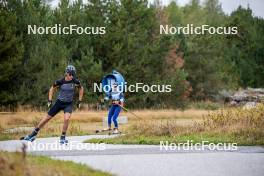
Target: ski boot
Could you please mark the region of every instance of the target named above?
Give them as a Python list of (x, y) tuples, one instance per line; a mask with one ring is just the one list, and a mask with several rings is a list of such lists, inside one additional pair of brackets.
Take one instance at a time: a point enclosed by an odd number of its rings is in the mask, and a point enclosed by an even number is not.
[(61, 136), (60, 139), (60, 143), (61, 145), (66, 144), (67, 145), (68, 144), (68, 140), (66, 140), (65, 136)]
[(20, 140), (24, 140), (32, 142), (36, 139), (36, 136), (26, 135), (28, 136), (22, 137), (21, 136)]
[(121, 132), (116, 128), (115, 128), (112, 133), (113, 134), (121, 134)]

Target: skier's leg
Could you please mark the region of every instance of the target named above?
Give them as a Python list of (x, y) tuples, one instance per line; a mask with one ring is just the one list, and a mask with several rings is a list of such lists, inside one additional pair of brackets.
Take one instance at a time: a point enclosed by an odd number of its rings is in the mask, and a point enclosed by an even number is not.
[(22, 139), (30, 141), (34, 141), (38, 133), (42, 127), (44, 127), (45, 124), (54, 116), (61, 110), (61, 104), (60, 106), (59, 102), (56, 102), (49, 111), (47, 115), (42, 119), (41, 120), (32, 132), (32, 133), (26, 136), (21, 138)]
[(48, 115), (42, 119), (41, 120), (37, 126), (35, 128), (30, 135), (27, 136), (31, 138), (36, 136), (41, 128), (51, 119), (51, 116)]
[(114, 113), (115, 109), (114, 105), (112, 105), (109, 110), (108, 115), (108, 124), (109, 130), (111, 127), (111, 125), (112, 117)]
[(64, 114), (64, 122), (61, 136), (60, 137), (60, 143), (63, 144), (67, 144), (68, 142), (68, 140), (66, 140), (66, 134), (68, 127), (69, 122), (71, 115), (71, 113), (67, 112), (65, 113)]
[(60, 142), (61, 144), (68, 143), (68, 141), (66, 139), (66, 133), (68, 128), (69, 122), (71, 116), (72, 110), (72, 103), (68, 103), (70, 104), (66, 104), (64, 107), (64, 122), (62, 130), (62, 133), (60, 138)]
[(121, 110), (121, 107), (117, 105), (116, 104), (115, 109), (113, 116), (113, 120), (115, 128), (116, 129), (118, 129), (118, 124), (117, 119)]
[(57, 101), (51, 108), (48, 112), (46, 116), (47, 117), (45, 117), (38, 123), (37, 128), (42, 129), (40, 128), (44, 127), (45, 124), (53, 117), (61, 110), (61, 106)]
[(63, 125), (62, 134), (66, 134), (68, 127), (69, 122), (71, 115), (71, 113), (68, 113), (68, 112), (64, 114), (64, 124)]
[(42, 129), (40, 128), (44, 127), (45, 124), (53, 117), (62, 109), (61, 105), (57, 100), (56, 102), (51, 108), (48, 112), (46, 117), (42, 119), (39, 123), (36, 128)]
[(37, 128), (41, 129), (43, 126), (44, 128), (44, 126), (52, 117), (51, 116), (47, 114), (47, 116), (42, 119), (41, 120), (38, 124), (36, 128)]

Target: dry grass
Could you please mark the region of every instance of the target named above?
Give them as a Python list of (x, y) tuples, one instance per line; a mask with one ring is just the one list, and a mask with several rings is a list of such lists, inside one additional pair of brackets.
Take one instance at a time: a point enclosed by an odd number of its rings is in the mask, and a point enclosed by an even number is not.
[(218, 111), (219, 112), (209, 114), (204, 120), (202, 125), (204, 131), (213, 131), (217, 133), (225, 133), (233, 135), (238, 138), (239, 138), (243, 137), (248, 139), (249, 140), (259, 140), (264, 139), (264, 105), (258, 105), (257, 107), (252, 109), (234, 108), (231, 109)]
[(260, 105), (256, 108), (250, 109), (234, 108), (230, 108), (223, 110), (216, 111), (203, 115), (202, 120), (187, 124), (183, 125), (178, 121), (174, 119), (159, 120), (153, 121), (147, 121), (143, 124), (135, 124), (131, 127), (133, 131), (140, 134), (155, 135), (176, 135), (184, 133), (197, 132), (220, 132), (224, 133), (233, 132), (237, 132), (243, 130), (258, 130), (262, 131), (264, 128), (264, 105)]
[(264, 105), (261, 105), (256, 108), (248, 110), (240, 108), (230, 108), (213, 112), (204, 116), (204, 117), (201, 121), (190, 123), (183, 125), (175, 119), (158, 120), (154, 121), (146, 120), (141, 123), (135, 123), (130, 126), (129, 127), (126, 132), (127, 135), (116, 138), (108, 139), (92, 139), (85, 141), (87, 142), (119, 144), (158, 144), (163, 140), (174, 143), (192, 141), (195, 143), (200, 143), (203, 141), (208, 141), (212, 143), (236, 143), (239, 145), (264, 145)]
[[(178, 110), (150, 110), (132, 111), (136, 114), (141, 117), (145, 119), (187, 119), (202, 118), (204, 114), (208, 114), (209, 111), (205, 110), (195, 110), (191, 109), (189, 110), (182, 111)], [(37, 120), (38, 120), (46, 115), (46, 113), (42, 112), (34, 112), (28, 111), (26, 112), (0, 112), (0, 118), (1, 124), (14, 125), (18, 125), (32, 123)], [(100, 122), (102, 121), (102, 117), (107, 116), (107, 111), (75, 111), (72, 116), (72, 120), (74, 120), (80, 122)], [(131, 114), (127, 112), (122, 112), (121, 115), (123, 115), (127, 116), (132, 120), (136, 120), (136, 118)], [(55, 118), (56, 119), (61, 118), (63, 117), (63, 113), (59, 113)]]
[(202, 120), (198, 121), (196, 120), (192, 123), (182, 124), (178, 121), (174, 119), (159, 120), (151, 121), (147, 120), (142, 123), (135, 123), (128, 128), (127, 133), (131, 135), (131, 138), (135, 138), (137, 136), (154, 137), (152, 136), (160, 137), (164, 136), (176, 138), (186, 136), (193, 136), (196, 138), (200, 136), (202, 138), (204, 135), (209, 136), (213, 136), (213, 138), (217, 140), (224, 136), (231, 140), (245, 144), (264, 144), (264, 105), (260, 105), (254, 109), (232, 108), (228, 108), (212, 112), (203, 116)]
[[(132, 111), (140, 117), (140, 119), (135, 117), (130, 113), (126, 112), (122, 112), (121, 115), (129, 117), (129, 124), (119, 126), (123, 132), (127, 134), (126, 139), (129, 140), (136, 137), (136, 136), (143, 135), (147, 137), (160, 137), (164, 136), (168, 137), (191, 136), (202, 136), (205, 134), (218, 139), (222, 136), (231, 136), (232, 140), (245, 142), (245, 144), (260, 144), (264, 143), (264, 106), (260, 104), (257, 108), (248, 110), (240, 108), (227, 108), (213, 111), (189, 109), (184, 111), (176, 110), (150, 110)], [(77, 111), (73, 113), (70, 123), (68, 135), (76, 135), (93, 134), (96, 129), (102, 128), (102, 118), (107, 116), (107, 111)], [(1, 132), (7, 129), (24, 126), (35, 126), (44, 115), (46, 114), (42, 112), (18, 112), (14, 113), (0, 113), (0, 128)], [(43, 128), (39, 136), (56, 136), (60, 135), (63, 121), (63, 113), (60, 113)], [(1, 133), (0, 138), (1, 140), (8, 139), (16, 139), (22, 135), (29, 132), (19, 132), (21, 133), (7, 134)]]
[[(206, 110), (202, 110), (190, 109), (182, 111), (178, 110), (173, 110), (167, 109), (165, 110), (151, 110), (133, 111), (133, 112), (143, 119), (148, 119), (152, 120), (157, 119), (197, 119), (201, 118), (205, 115), (209, 113), (211, 111)], [(135, 119), (135, 117), (129, 113), (124, 113), (129, 117), (131, 117), (131, 119)]]
[[(127, 116), (129, 119), (129, 123), (126, 125), (121, 125), (120, 127), (122, 131), (130, 130), (130, 126), (136, 124), (143, 124), (142, 120), (146, 121), (167, 120), (176, 120), (178, 124), (185, 125), (191, 124), (195, 121), (200, 121), (204, 115), (209, 113), (209, 111), (199, 110), (189, 110), (182, 111), (178, 110), (150, 110), (132, 111), (142, 118), (140, 119), (134, 117), (131, 113), (125, 112), (121, 112), (121, 116)], [(29, 133), (31, 131), (22, 131), (15, 133), (3, 133), (6, 129), (10, 129), (20, 127), (32, 127), (36, 126), (40, 119), (47, 114), (43, 112), (29, 111), (24, 111), (22, 112), (17, 112), (13, 113), (1, 112), (0, 115), (0, 129), (1, 131), (0, 140), (13, 139), (17, 139), (24, 135)], [(96, 129), (102, 129), (102, 118), (107, 116), (107, 111), (75, 111), (72, 115), (68, 132), (68, 135), (78, 135), (93, 134)], [(40, 137), (49, 136), (56, 136), (60, 135), (62, 127), (63, 121), (63, 112), (61, 112), (50, 121), (41, 131), (39, 135)]]
[[(30, 124), (34, 124), (38, 122), (42, 117), (46, 116), (46, 113), (44, 112), (34, 112), (29, 111), (25, 112), (14, 112), (10, 113), (4, 112), (0, 112), (0, 120), (2, 125), (5, 126), (10, 126), (15, 125), (15, 126), (19, 125)], [(98, 112), (94, 111), (88, 112), (84, 112), (80, 111), (78, 112), (74, 112), (72, 116), (72, 120), (82, 122), (100, 122), (102, 119), (103, 115), (104, 115), (108, 112), (102, 112), (104, 111)], [(55, 116), (55, 117), (53, 120), (63, 119), (63, 114), (62, 112)]]

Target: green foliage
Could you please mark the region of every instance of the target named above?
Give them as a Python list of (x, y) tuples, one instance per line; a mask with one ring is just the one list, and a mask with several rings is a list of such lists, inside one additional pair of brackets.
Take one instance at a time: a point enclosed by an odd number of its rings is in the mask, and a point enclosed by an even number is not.
[[(187, 90), (192, 90), (190, 97), (194, 100), (213, 99), (221, 89), (232, 89), (249, 86), (254, 87), (264, 87), (263, 77), (264, 71), (263, 53), (264, 49), (264, 22), (262, 18), (253, 17), (251, 10), (240, 7), (229, 16), (224, 14), (218, 0), (205, 0), (202, 5), (199, 0), (193, 0), (182, 8), (174, 0), (166, 7), (160, 6), (158, 2), (153, 5), (148, 3), (148, 1), (124, 0), (119, 1), (115, 0), (92, 0), (87, 3), (76, 1), (72, 3), (68, 0), (62, 0), (57, 8), (52, 9), (40, 0), (12, 0), (1, 2), (0, 31), (0, 68), (2, 72), (0, 79), (1, 86), (0, 105), (28, 104), (38, 107), (43, 106), (47, 99), (47, 92), (53, 81), (63, 76), (65, 66), (70, 63), (77, 67), (77, 74), (84, 86), (85, 92), (84, 102), (94, 104), (98, 101), (100, 93), (93, 92), (93, 83), (99, 83), (104, 75), (115, 69), (124, 75), (129, 85), (139, 82), (146, 84), (170, 84), (173, 92), (167, 93), (126, 93), (127, 105), (136, 108), (152, 107), (161, 108), (167, 108), (182, 107), (186, 99), (185, 95)], [(175, 35), (167, 36), (159, 34), (159, 24), (168, 24), (174, 26), (184, 26), (188, 24), (200, 25), (205, 24), (212, 26), (238, 26), (239, 35)], [(54, 35), (50, 34), (40, 35), (27, 34), (28, 25), (45, 26), (54, 26), (56, 23), (66, 27), (72, 24), (84, 27), (89, 26), (98, 27), (102, 26), (106, 28), (106, 34), (102, 35)], [(181, 66), (177, 65), (179, 60), (185, 63)]]
[(245, 9), (240, 6), (237, 10), (232, 13), (228, 21), (228, 25), (234, 25), (238, 26), (238, 35), (231, 37), (226, 38), (228, 46), (227, 44), (228, 49), (227, 56), (233, 64), (234, 63), (235, 68), (234, 70), (239, 78), (238, 82), (240, 86), (247, 87), (264, 87), (263, 75), (264, 67), (263, 56), (264, 46), (263, 27), (264, 23), (263, 19), (258, 18), (252, 16), (252, 12), (250, 8)]
[(18, 87), (17, 82), (19, 75), (17, 71), (21, 65), (22, 55), (24, 50), (20, 35), (16, 35), (18, 31), (15, 25), (16, 24), (17, 16), (10, 11), (4, 4), (0, 4), (0, 68), (1, 72), (0, 77), (1, 90), (0, 94), (1, 104), (5, 105), (12, 104), (16, 103), (15, 89)]
[(96, 83), (99, 85), (101, 80), (103, 76), (102, 63), (101, 61), (95, 61), (95, 59), (93, 55), (93, 51), (89, 50), (91, 51), (82, 52), (81, 59), (76, 61), (76, 68), (79, 72), (77, 73), (85, 89), (85, 92), (84, 101), (89, 102), (94, 102), (98, 101), (98, 96), (100, 96), (100, 94), (96, 94), (94, 93), (93, 84)]

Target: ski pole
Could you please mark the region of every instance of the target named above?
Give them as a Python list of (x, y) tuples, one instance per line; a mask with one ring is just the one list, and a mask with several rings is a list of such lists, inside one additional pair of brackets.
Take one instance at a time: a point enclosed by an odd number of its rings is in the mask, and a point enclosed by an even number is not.
[(140, 119), (143, 119), (141, 117), (137, 116), (137, 115), (126, 108), (122, 106), (119, 104), (118, 104), (121, 108), (127, 112), (131, 113), (132, 114), (136, 117)]

